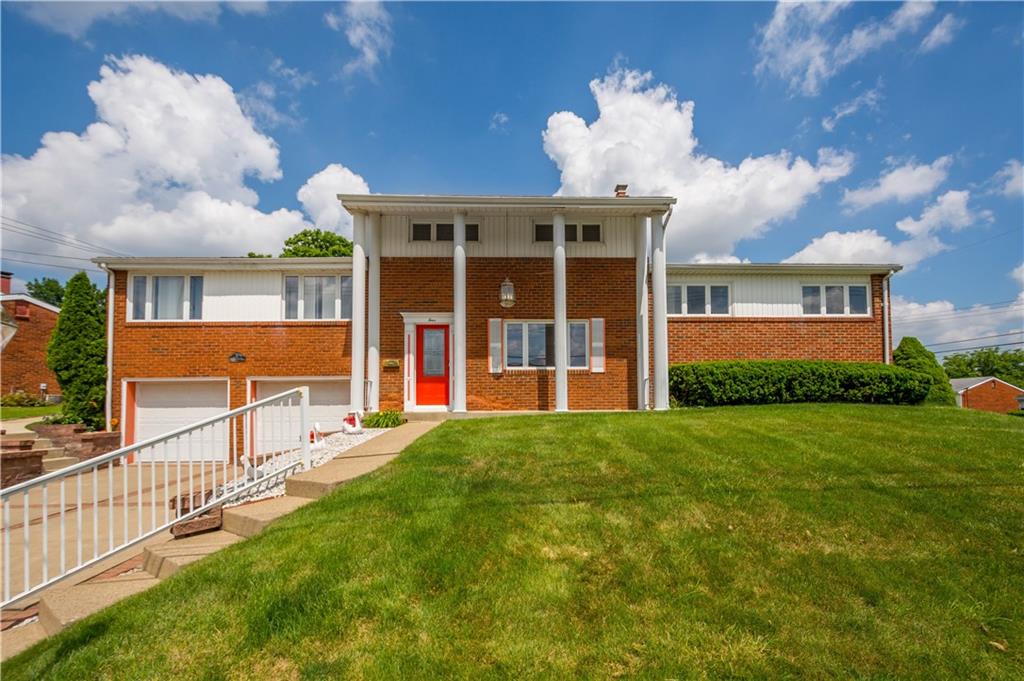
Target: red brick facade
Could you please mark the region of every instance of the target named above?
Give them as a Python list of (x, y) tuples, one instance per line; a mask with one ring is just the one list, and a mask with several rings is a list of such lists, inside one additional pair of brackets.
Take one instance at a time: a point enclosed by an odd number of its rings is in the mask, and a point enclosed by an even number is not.
[[(127, 273), (118, 271), (115, 278), (114, 319), (112, 418), (119, 419), (121, 412), (121, 382), (123, 378), (220, 377), (230, 379), (230, 405), (233, 409), (246, 403), (246, 378), (254, 376), (319, 376), (348, 375), (350, 371), (350, 348), (349, 323), (344, 321), (232, 322), (126, 322)], [(227, 359), (235, 351), (246, 356), (245, 362), (233, 363)]]
[(883, 299), (883, 275), (872, 275), (872, 317), (866, 318), (833, 316), (744, 318), (736, 317), (702, 317), (698, 318), (670, 317), (668, 322), (669, 364), (700, 361), (727, 360), (792, 359), (873, 362), (884, 362)]
[(46, 362), (47, 348), (57, 321), (58, 313), (25, 301), (7, 300), (2, 303), (3, 307), (17, 323), (18, 327), (16, 334), (4, 348), (0, 357), (0, 389), (5, 394), (19, 389), (37, 397), (40, 393), (39, 385), (45, 382), (49, 394), (59, 395), (61, 391), (55, 376), (48, 368)]
[[(553, 263), (546, 258), (471, 258), (467, 260), (467, 409), (471, 410), (554, 410), (555, 389), (554, 370), (511, 370), (496, 374), (489, 373), (488, 320), (494, 318), (513, 320), (549, 320), (554, 316)], [(567, 259), (567, 315), (569, 319), (605, 319), (605, 373), (592, 373), (586, 369), (569, 371), (569, 409), (633, 409), (636, 405), (636, 381), (634, 261), (626, 258), (586, 259)], [(452, 266), (451, 258), (381, 258), (381, 359), (397, 359), (404, 365), (404, 331), (403, 312), (451, 312), (453, 303)], [(381, 409), (403, 409), (403, 368), (381, 368)], [(515, 284), (517, 303), (512, 309), (502, 308), (497, 301), (500, 285), (506, 277)]]
[(1020, 410), (1016, 397), (1024, 395), (1024, 391), (1004, 382), (993, 379), (965, 390), (961, 395), (961, 407), (1003, 414)]

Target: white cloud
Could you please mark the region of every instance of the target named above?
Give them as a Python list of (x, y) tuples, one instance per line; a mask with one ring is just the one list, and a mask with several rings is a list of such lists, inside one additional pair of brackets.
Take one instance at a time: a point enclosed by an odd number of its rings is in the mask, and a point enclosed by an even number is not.
[(994, 181), (1002, 185), (997, 191), (1006, 197), (1013, 198), (1024, 196), (1024, 169), (1020, 160), (1014, 159), (1010, 159), (1001, 170), (997, 172), (993, 178)]
[(489, 126), (489, 130), (493, 132), (506, 133), (507, 131), (507, 125), (510, 119), (508, 115), (503, 112), (499, 111), (493, 114), (490, 120)]
[(1020, 265), (1013, 270), (1012, 269), (1010, 276), (1017, 281), (1024, 290), (1024, 262)]
[[(248, 180), (273, 181), (282, 177), (275, 140), (257, 131), (243, 112), (230, 85), (215, 75), (194, 75), (173, 70), (143, 55), (110, 59), (87, 89), (97, 109), (97, 119), (82, 132), (48, 132), (32, 156), (7, 155), (3, 156), (3, 201), (5, 215), (123, 252), (140, 255), (167, 254), (238, 255), (250, 251), (277, 251), (285, 237), (310, 225), (301, 212), (293, 210), (259, 211), (257, 193), (246, 184)], [(4, 240), (7, 247), (38, 251), (39, 243), (11, 234)], [(53, 250), (82, 258), (82, 252), (55, 246)]]
[(769, 74), (787, 81), (791, 91), (810, 96), (817, 95), (826, 82), (851, 63), (895, 40), (903, 34), (916, 32), (922, 22), (934, 9), (933, 3), (908, 1), (883, 20), (871, 19), (858, 25), (849, 33), (836, 40), (836, 29), (831, 22), (850, 4), (846, 2), (811, 2), (805, 3), (777, 2), (771, 20), (759, 30), (760, 41), (757, 47), (759, 59), (754, 72), (760, 76)]
[(912, 237), (923, 236), (930, 234), (940, 229), (948, 228), (953, 231), (957, 231), (983, 220), (987, 221), (992, 219), (991, 211), (985, 210), (977, 212), (971, 210), (968, 205), (971, 192), (964, 190), (946, 192), (934, 203), (926, 207), (918, 219), (908, 217), (898, 221), (896, 227)]
[(957, 31), (965, 25), (966, 21), (951, 14), (946, 14), (932, 29), (923, 40), (920, 46), (920, 52), (929, 52), (952, 42)]
[(268, 79), (259, 81), (239, 93), (239, 102), (244, 112), (259, 125), (261, 129), (268, 130), (282, 126), (297, 127), (304, 122), (300, 112), (300, 102), (298, 95), (305, 87), (316, 85), (316, 81), (312, 74), (286, 65), (280, 58), (274, 58), (268, 67)]
[(947, 155), (939, 158), (930, 164), (916, 164), (912, 160), (883, 174), (873, 184), (854, 190), (845, 190), (842, 203), (854, 212), (862, 210), (883, 202), (894, 200), (903, 203), (931, 193), (947, 178), (949, 169), (952, 163), (952, 156)]
[(853, 164), (853, 154), (820, 148), (816, 164), (786, 152), (746, 158), (737, 167), (698, 152), (693, 127), (694, 102), (679, 101), (674, 91), (664, 84), (652, 85), (652, 74), (620, 68), (589, 84), (598, 106), (598, 118), (589, 125), (575, 113), (564, 111), (551, 115), (543, 135), (545, 151), (561, 171), (560, 195), (607, 195), (617, 183), (627, 182), (634, 194), (667, 194), (679, 198), (668, 234), (670, 256), (675, 260), (689, 259), (701, 253), (712, 259), (730, 255), (737, 241), (762, 235), (773, 223), (793, 215), (824, 185), (848, 174)]
[(391, 27), (391, 17), (381, 2), (367, 0), (353, 0), (345, 4), (342, 10), (330, 10), (324, 16), (325, 23), (334, 31), (343, 31), (350, 46), (358, 52), (358, 56), (344, 65), (341, 75), (350, 76), (361, 73), (373, 78), (382, 59), (389, 56), (393, 43)]
[(337, 198), (338, 193), (369, 193), (369, 186), (362, 177), (342, 165), (335, 163), (327, 166), (322, 170), (310, 177), (298, 192), (297, 196), (306, 211), (313, 219), (317, 228), (337, 231), (350, 239), (352, 235), (352, 219), (350, 214), (343, 209)]
[(851, 100), (840, 104), (833, 109), (833, 115), (823, 118), (821, 122), (822, 128), (828, 132), (832, 132), (841, 119), (853, 115), (863, 108), (874, 111), (878, 110), (878, 105), (882, 98), (881, 89), (881, 83), (877, 87), (867, 90)]
[(991, 211), (972, 211), (968, 205), (971, 193), (964, 191), (948, 191), (935, 202), (925, 208), (919, 218), (908, 217), (898, 221), (895, 226), (909, 237), (895, 243), (874, 229), (847, 232), (831, 231), (814, 239), (805, 247), (785, 260), (785, 262), (824, 263), (851, 263), (858, 262), (902, 264), (908, 271), (927, 258), (949, 249), (934, 233), (946, 229), (957, 231), (981, 221), (991, 219)]
[[(38, 2), (12, 3), (25, 17), (55, 32), (77, 39), (83, 38), (94, 24), (101, 22), (127, 23), (137, 20), (144, 15), (158, 12), (184, 21), (195, 22), (215, 23), (220, 16), (221, 6), (215, 2)], [(267, 11), (267, 2), (233, 2), (226, 5), (238, 14), (263, 13)]]
[(895, 343), (905, 336), (914, 336), (926, 344), (944, 343), (948, 344), (933, 350), (949, 350), (983, 345), (986, 340), (949, 344), (953, 341), (961, 341), (1016, 330), (1024, 329), (1024, 291), (1012, 304), (988, 305), (979, 304), (964, 308), (958, 308), (949, 300), (939, 300), (919, 303), (899, 295), (892, 295), (893, 336)]

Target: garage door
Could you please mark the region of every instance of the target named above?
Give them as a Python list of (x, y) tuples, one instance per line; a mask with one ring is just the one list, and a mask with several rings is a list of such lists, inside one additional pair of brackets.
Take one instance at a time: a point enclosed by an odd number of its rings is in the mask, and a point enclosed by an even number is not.
[[(306, 380), (298, 379), (273, 379), (271, 380), (260, 380), (255, 383), (257, 400), (272, 396), (291, 389), (306, 385), (310, 387), (310, 423), (319, 423), (323, 431), (341, 431), (343, 419), (348, 412), (350, 403), (349, 383), (347, 379)], [(268, 410), (260, 419), (266, 434), (272, 426), (268, 419), (274, 410)]]
[[(139, 382), (135, 384), (135, 414), (134, 433), (136, 442), (151, 438), (223, 413), (228, 410), (227, 381), (182, 381), (162, 382)], [(227, 455), (226, 428), (222, 423), (205, 430), (201, 439), (205, 459), (221, 460)], [(165, 456), (163, 447), (147, 448), (142, 455), (142, 460), (163, 460)], [(166, 457), (175, 461), (176, 454), (173, 446), (167, 446)], [(200, 438), (196, 434), (193, 447), (199, 446)], [(187, 452), (183, 451), (182, 456), (187, 458)]]

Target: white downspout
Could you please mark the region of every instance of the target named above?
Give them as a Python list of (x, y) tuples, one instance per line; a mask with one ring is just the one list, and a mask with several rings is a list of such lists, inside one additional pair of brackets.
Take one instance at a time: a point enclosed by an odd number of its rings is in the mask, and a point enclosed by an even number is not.
[(891, 322), (890, 317), (890, 279), (894, 273), (891, 269), (882, 280), (883, 290), (883, 348), (884, 364), (891, 364), (891, 330), (890, 326)]
[(105, 427), (108, 433), (111, 429), (112, 388), (113, 329), (114, 309), (114, 284), (115, 280), (113, 272), (109, 270), (105, 263), (98, 263), (99, 268), (107, 274), (107, 311), (106, 367), (105, 410)]

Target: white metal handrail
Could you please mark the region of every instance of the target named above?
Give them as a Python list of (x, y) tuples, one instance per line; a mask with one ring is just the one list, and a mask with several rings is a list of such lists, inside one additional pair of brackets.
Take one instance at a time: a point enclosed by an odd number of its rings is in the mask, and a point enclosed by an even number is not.
[[(1, 490), (2, 526), (2, 607), (6, 607), (145, 539), (260, 486), (275, 482), (299, 468), (311, 468), (309, 389), (305, 386), (295, 388)], [(20, 518), (11, 519), (20, 499)], [(21, 560), (10, 560), (20, 552)]]

